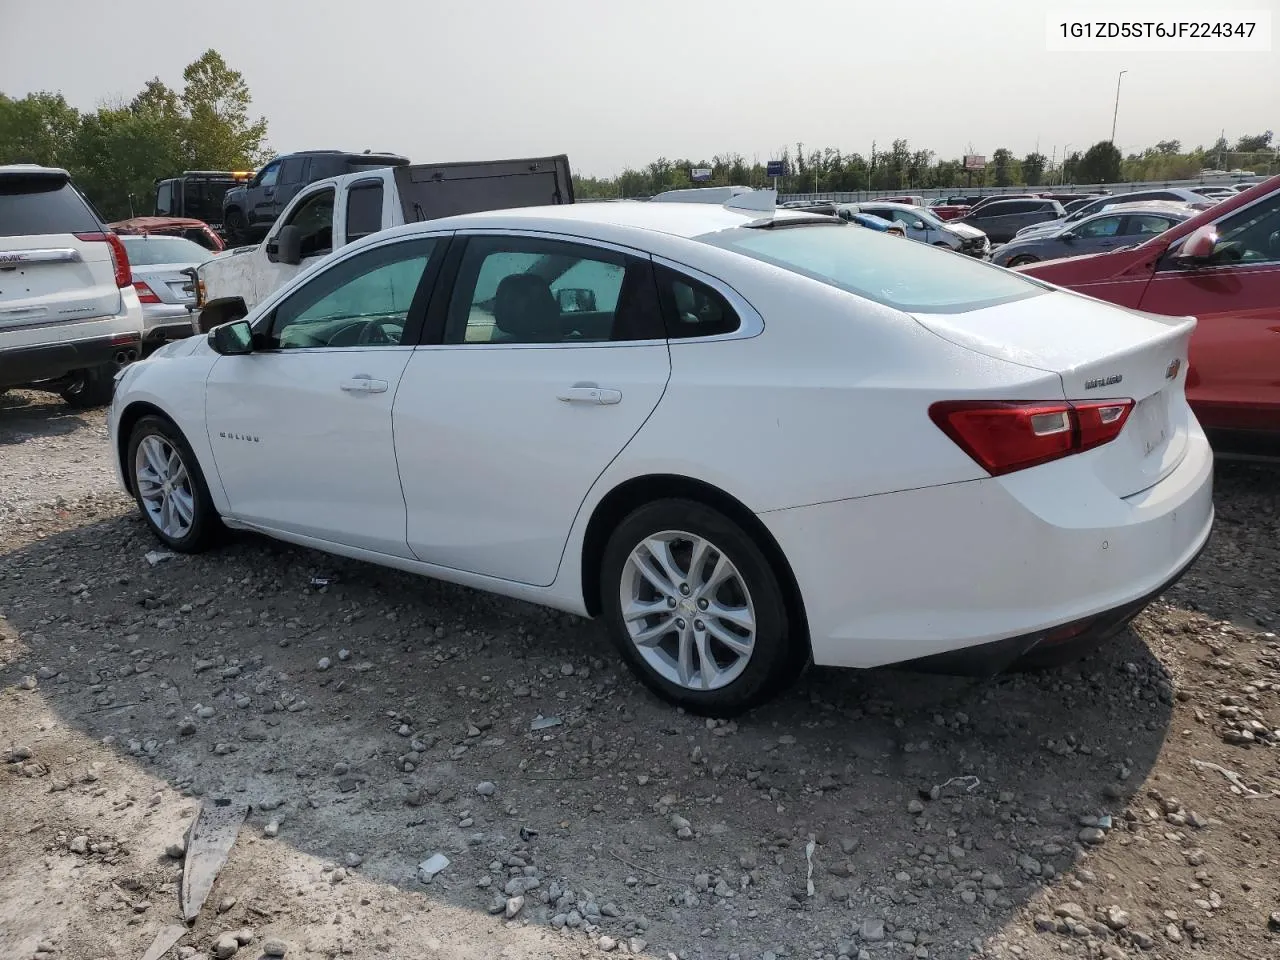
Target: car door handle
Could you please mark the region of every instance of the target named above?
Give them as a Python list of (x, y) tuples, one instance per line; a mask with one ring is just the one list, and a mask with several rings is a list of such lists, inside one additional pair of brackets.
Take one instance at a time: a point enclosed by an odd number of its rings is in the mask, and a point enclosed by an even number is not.
[(386, 392), (389, 387), (388, 381), (374, 379), (366, 375), (357, 375), (347, 380), (341, 384), (341, 389), (350, 393), (360, 393), (369, 394)]
[(623, 396), (620, 391), (611, 389), (602, 388), (595, 384), (587, 383), (579, 383), (557, 394), (558, 399), (564, 402), (605, 405), (618, 404)]

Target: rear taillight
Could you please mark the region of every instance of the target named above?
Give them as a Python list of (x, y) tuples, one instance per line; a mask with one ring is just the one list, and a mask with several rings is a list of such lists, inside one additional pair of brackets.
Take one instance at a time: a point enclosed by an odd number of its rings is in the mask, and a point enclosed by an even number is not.
[(1135, 402), (1130, 399), (1082, 402), (1060, 401), (1033, 402), (1011, 401), (946, 401), (932, 404), (928, 412), (935, 424), (976, 462), (994, 476), (1025, 469), (1106, 444), (1119, 435)]
[(162, 302), (149, 285), (142, 280), (135, 280), (133, 284), (137, 293), (140, 302), (153, 304)]
[(94, 232), (74, 234), (78, 239), (85, 242), (103, 242), (108, 244), (113, 262), (115, 281), (118, 287), (126, 287), (132, 284), (132, 278), (131, 269), (126, 250), (119, 236), (112, 232), (103, 233)]

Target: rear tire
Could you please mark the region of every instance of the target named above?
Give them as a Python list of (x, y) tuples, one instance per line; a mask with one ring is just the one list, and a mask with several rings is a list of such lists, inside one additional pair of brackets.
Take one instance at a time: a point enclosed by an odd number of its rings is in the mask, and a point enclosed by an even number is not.
[(123, 467), (144, 520), (155, 536), (168, 548), (183, 553), (198, 553), (214, 545), (223, 528), (196, 457), (179, 429), (168, 419), (158, 416), (146, 416), (139, 420), (131, 432)]
[(114, 391), (114, 377), (119, 368), (117, 364), (112, 363), (73, 372), (68, 383), (58, 393), (68, 405), (78, 409), (85, 409), (107, 405), (111, 401)]
[(783, 589), (765, 554), (749, 534), (724, 514), (695, 500), (666, 499), (637, 508), (618, 525), (606, 545), (601, 562), (601, 611), (612, 640), (637, 677), (660, 697), (698, 715), (732, 716), (766, 702), (795, 680), (806, 662), (805, 645), (793, 636)]

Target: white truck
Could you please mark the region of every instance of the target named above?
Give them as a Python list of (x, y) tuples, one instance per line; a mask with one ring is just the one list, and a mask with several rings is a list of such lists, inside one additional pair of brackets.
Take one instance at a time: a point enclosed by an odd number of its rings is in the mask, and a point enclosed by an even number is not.
[(202, 332), (238, 318), (317, 259), (346, 244), (384, 229), (419, 221), (481, 211), (574, 202), (572, 180), (566, 155), (541, 158), (400, 166), (362, 171), (312, 183), (299, 192), (276, 220), (260, 244), (228, 251), (202, 264), (194, 271), (198, 313), (194, 318), (195, 331)]

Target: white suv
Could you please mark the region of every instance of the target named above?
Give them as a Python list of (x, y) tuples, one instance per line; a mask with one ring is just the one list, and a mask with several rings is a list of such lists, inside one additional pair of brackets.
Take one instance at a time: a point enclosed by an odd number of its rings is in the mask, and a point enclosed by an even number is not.
[(78, 408), (109, 403), (117, 370), (139, 356), (143, 330), (142, 309), (132, 282), (129, 260), (119, 237), (110, 231), (72, 183), (66, 170), (30, 165), (0, 165), (0, 391), (20, 386), (53, 391)]

